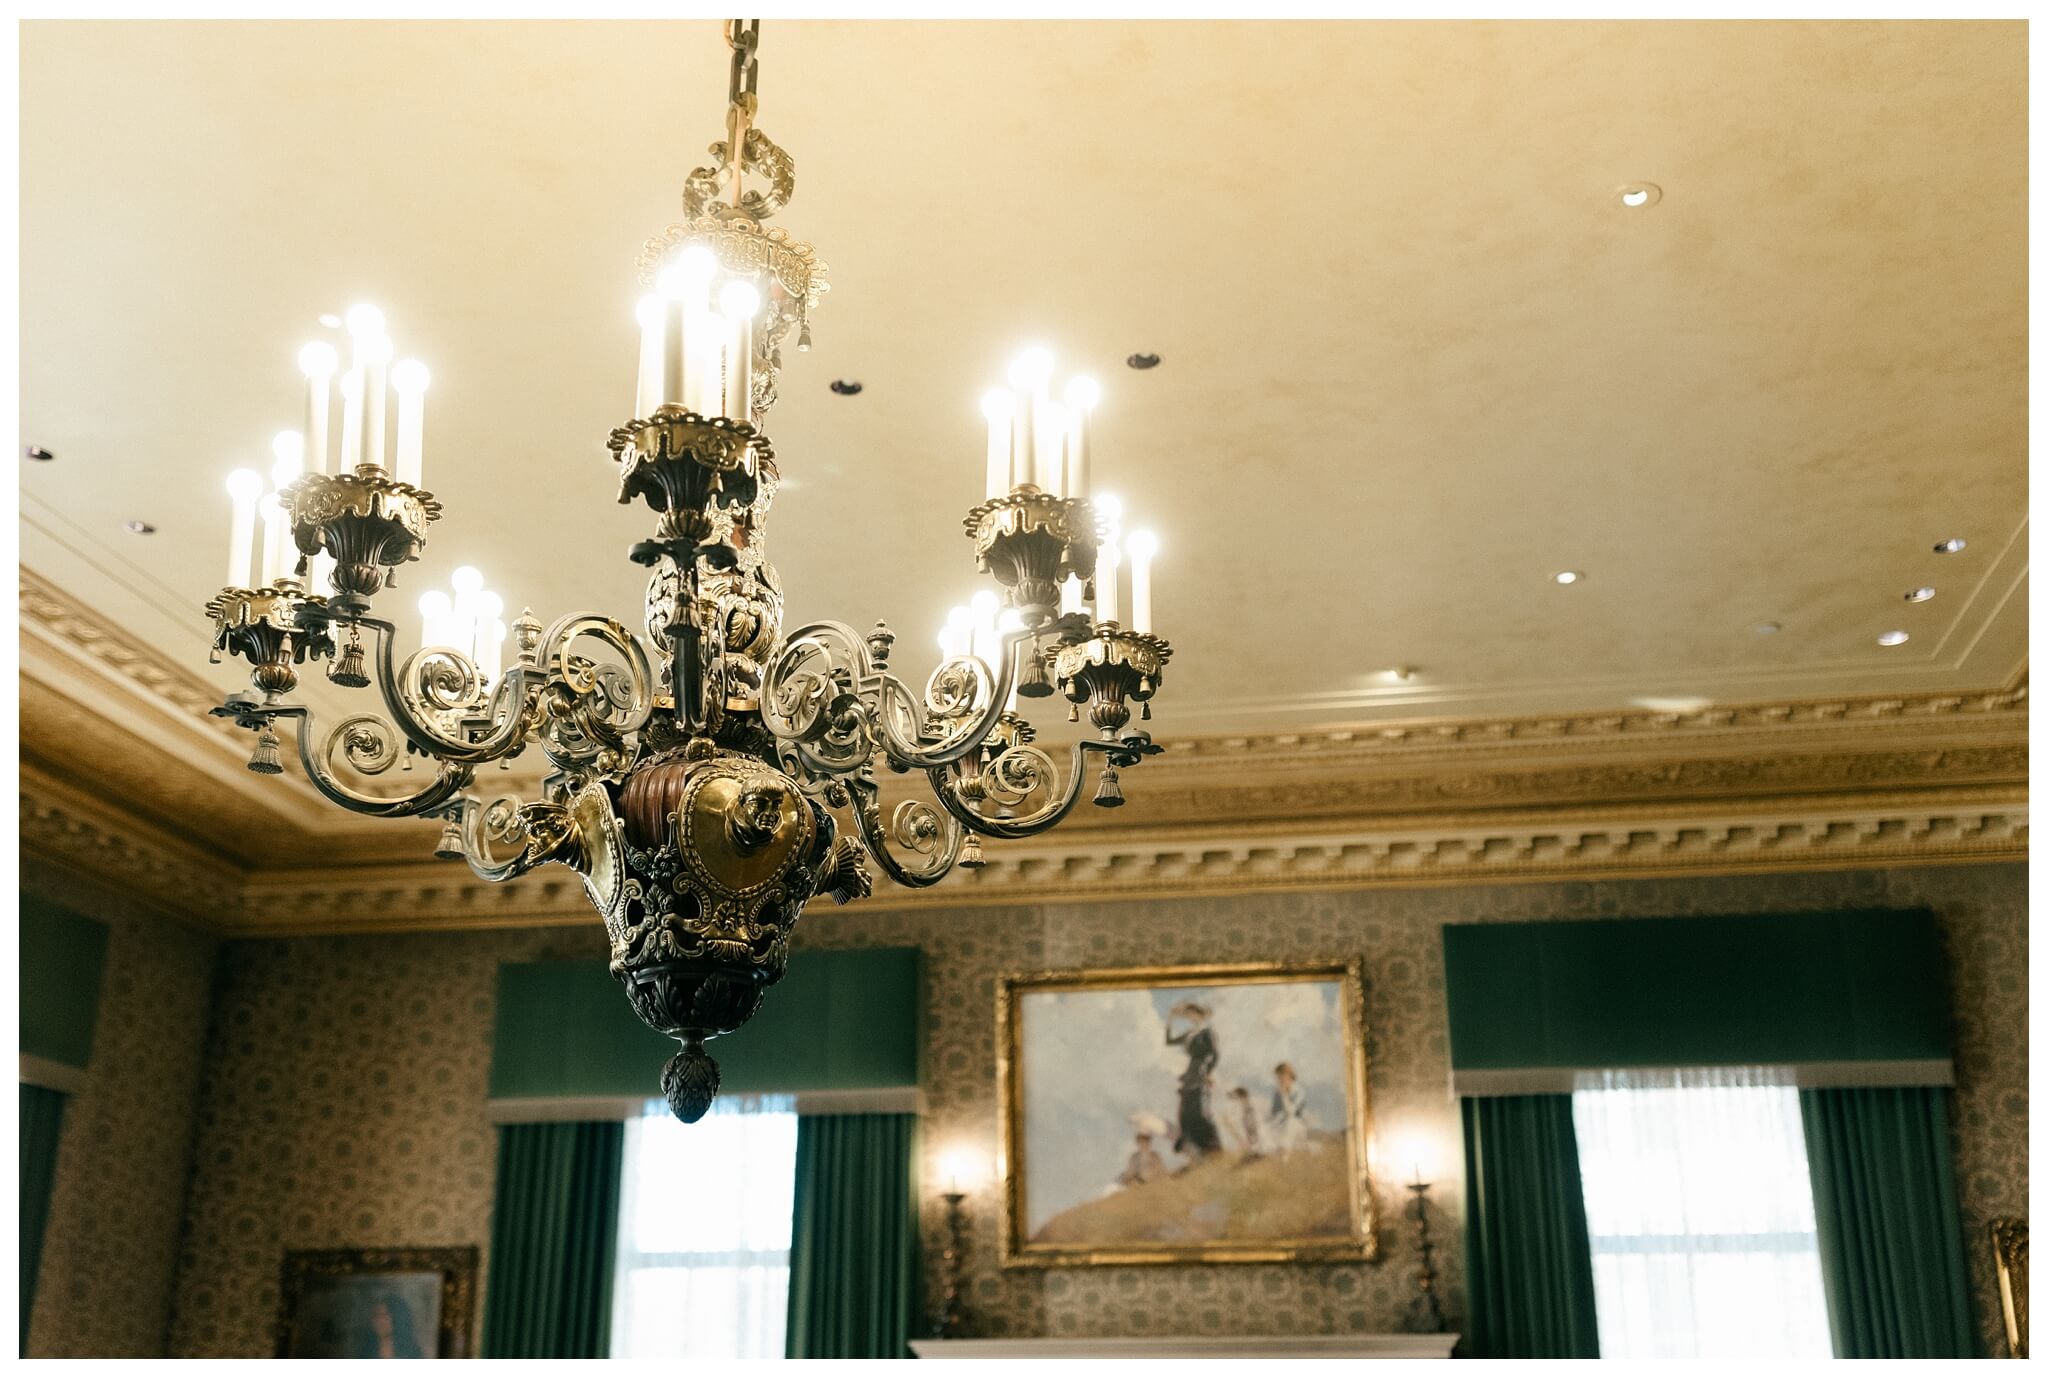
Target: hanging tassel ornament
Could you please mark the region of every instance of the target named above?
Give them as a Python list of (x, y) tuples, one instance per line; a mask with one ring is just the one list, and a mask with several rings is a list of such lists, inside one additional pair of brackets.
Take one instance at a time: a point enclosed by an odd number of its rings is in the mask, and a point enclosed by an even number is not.
[(372, 682), (366, 672), (364, 651), (359, 638), (359, 631), (352, 627), (350, 640), (331, 668), (329, 678), (335, 684), (349, 688), (365, 688)]
[(987, 865), (979, 835), (969, 832), (965, 838), (959, 853), (956, 864), (962, 868), (979, 869)]
[(283, 774), (279, 739), (267, 726), (259, 734), (256, 747), (247, 767), (251, 772), (269, 775)]
[(1093, 801), (1098, 806), (1107, 808), (1120, 807), (1125, 801), (1120, 785), (1119, 775), (1115, 767), (1106, 765), (1101, 774)]
[(445, 821), (444, 827), (433, 853), (437, 859), (448, 860), (461, 860), (464, 856), (461, 830), (456, 819), (451, 817)]

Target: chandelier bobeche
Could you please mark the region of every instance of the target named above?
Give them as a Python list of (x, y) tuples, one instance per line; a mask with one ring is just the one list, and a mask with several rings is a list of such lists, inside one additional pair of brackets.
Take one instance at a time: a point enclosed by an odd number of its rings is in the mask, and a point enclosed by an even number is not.
[[(939, 638), (944, 658), (917, 696), (891, 670), (894, 634), (820, 621), (783, 634), (781, 584), (763, 549), (763, 527), (780, 471), (760, 422), (774, 402), (785, 340), (805, 346), (824, 271), (809, 246), (764, 223), (792, 194), (794, 163), (754, 126), (758, 22), (735, 22), (727, 136), (685, 182), (684, 217), (646, 245), (635, 417), (609, 435), (620, 503), (644, 502), (658, 518), (630, 558), (650, 568), (644, 639), (601, 613), (513, 620), (506, 664), (501, 603), (472, 568), (423, 598), (424, 644), (401, 660), (395, 623), (372, 614), (372, 600), (419, 551), (442, 509), (422, 484), (425, 367), (393, 358), (380, 312), (351, 310), (349, 369), (322, 343), (300, 352), (309, 387), (305, 429), (278, 437), (271, 495), (252, 470), (234, 474), (228, 585), (208, 605), (221, 652), (250, 661), (253, 686), (213, 711), (258, 734), (251, 770), (281, 772), (278, 724), (290, 724), (307, 777), (329, 800), (364, 815), (445, 819), (438, 851), (499, 882), (551, 861), (577, 869), (610, 935), (611, 967), (641, 1020), (682, 1044), (661, 1075), (669, 1105), (687, 1122), (709, 1109), (719, 1078), (704, 1042), (745, 1023), (786, 968), (790, 933), (805, 903), (822, 894), (844, 903), (870, 893), (870, 863), (902, 886), (931, 886), (955, 867), (982, 865), (981, 839), (1023, 839), (1068, 816), (1097, 757), (1095, 804), (1121, 804), (1120, 772), (1160, 749), (1129, 721), (1156, 694), (1171, 648), (1150, 629), (1150, 537), (1119, 541), (1112, 501), (1090, 497), (1088, 429), (1094, 386), (1079, 379), (1052, 401), (1050, 354), (1029, 350), (982, 406), (988, 423), (987, 498), (965, 517), (978, 565), (998, 586), (955, 612)], [(307, 706), (287, 701), (306, 662), (323, 658), (336, 685), (379, 688), (382, 707), (320, 729)], [(1019, 702), (1059, 694), (1095, 728), (1060, 765), (1037, 744)], [(552, 766), (535, 801), (482, 795), (476, 771), (538, 745)], [(935, 801), (907, 800), (882, 816), (875, 766), (925, 774)], [(431, 760), (434, 777), (410, 793), (382, 796), (350, 781)], [(1120, 550), (1130, 564), (1130, 623), (1120, 620)], [(341, 396), (339, 449), (329, 465), (330, 394)], [(396, 393), (396, 442), (386, 466), (387, 393)]]

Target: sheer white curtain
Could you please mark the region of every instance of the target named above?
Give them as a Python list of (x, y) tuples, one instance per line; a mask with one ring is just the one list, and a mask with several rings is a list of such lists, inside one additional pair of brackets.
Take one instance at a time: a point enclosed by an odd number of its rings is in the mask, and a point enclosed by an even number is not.
[(1756, 1068), (1607, 1073), (1597, 1085), (1575, 1091), (1573, 1108), (1592, 1252), (1602, 1358), (1829, 1358), (1832, 1354), (1798, 1092), (1777, 1074)]
[(793, 1101), (786, 1097), (721, 1097), (707, 1116), (692, 1126), (679, 1123), (662, 1101), (651, 1101), (642, 1117), (628, 1123), (624, 1148), (611, 1347), (612, 1358), (721, 1359), (778, 1359), (784, 1356), (797, 1123)]

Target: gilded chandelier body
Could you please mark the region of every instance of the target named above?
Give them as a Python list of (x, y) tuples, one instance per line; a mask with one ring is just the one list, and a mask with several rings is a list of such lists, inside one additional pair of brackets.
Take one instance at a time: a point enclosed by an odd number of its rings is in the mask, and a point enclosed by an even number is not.
[[(609, 435), (619, 503), (645, 503), (656, 521), (630, 557), (650, 569), (642, 633), (598, 613), (512, 623), (513, 656), (493, 680), (462, 650), (432, 644), (401, 658), (395, 625), (371, 612), (396, 567), (417, 559), (441, 505), (370, 461), (338, 474), (311, 473), (279, 492), (299, 560), (260, 588), (226, 588), (209, 604), (220, 652), (250, 661), (253, 687), (214, 710), (259, 734), (251, 770), (280, 771), (278, 724), (289, 723), (306, 776), (332, 802), (361, 814), (445, 819), (442, 848), (494, 882), (555, 862), (577, 870), (610, 938), (610, 968), (641, 1020), (680, 1042), (661, 1079), (674, 1113), (692, 1122), (709, 1109), (719, 1078), (705, 1041), (743, 1025), (787, 967), (791, 931), (807, 903), (823, 894), (843, 904), (869, 894), (873, 866), (902, 886), (931, 886), (958, 865), (980, 865), (981, 838), (1016, 839), (1047, 830), (1070, 814), (1098, 757), (1097, 805), (1122, 803), (1117, 773), (1159, 750), (1144, 732), (1126, 732), (1133, 703), (1148, 708), (1171, 650), (1162, 639), (1059, 607), (1062, 580), (1094, 578), (1103, 526), (1087, 497), (1057, 497), (1025, 482), (975, 507), (965, 521), (976, 559), (1016, 615), (991, 656), (949, 654), (916, 693), (891, 670), (892, 632), (820, 621), (784, 633), (782, 587), (762, 541), (780, 470), (760, 422), (774, 402), (784, 343), (793, 329), (804, 348), (825, 272), (809, 246), (763, 224), (794, 192), (794, 163), (753, 125), (757, 23), (735, 22), (727, 136), (685, 183), (684, 218), (648, 242), (639, 266), (651, 282), (680, 251), (707, 251), (721, 276), (750, 285), (758, 301), (712, 382), (724, 407), (661, 399)], [(323, 729), (306, 706), (288, 702), (303, 664), (321, 658), (342, 687), (376, 686), (382, 712), (361, 712)], [(1057, 763), (1011, 705), (1062, 694), (1096, 729)], [(538, 799), (486, 797), (476, 771), (537, 746), (550, 763)], [(874, 771), (924, 774), (934, 802), (904, 801), (883, 817)], [(372, 794), (351, 781), (430, 761), (433, 775), (407, 794)], [(331, 588), (314, 593), (309, 561), (332, 559)]]

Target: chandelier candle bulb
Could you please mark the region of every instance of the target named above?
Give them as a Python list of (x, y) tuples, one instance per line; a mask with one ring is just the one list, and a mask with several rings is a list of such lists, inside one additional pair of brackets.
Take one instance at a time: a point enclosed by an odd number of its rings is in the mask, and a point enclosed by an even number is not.
[[(721, 374), (722, 330), (710, 307), (710, 284), (718, 264), (712, 253), (701, 245), (691, 245), (677, 257), (671, 277), (667, 271), (656, 281), (659, 290), (677, 304), (668, 309), (678, 312), (677, 330), (666, 335), (664, 348), (674, 356), (664, 358), (664, 398), (706, 417), (718, 414), (722, 392)], [(675, 396), (666, 396), (672, 385), (676, 388)]]
[(988, 423), (988, 438), (986, 484), (986, 498), (993, 499), (1003, 497), (1010, 491), (1012, 464), (1011, 451), (1012, 429), (1015, 406), (1013, 397), (1002, 389), (987, 392), (982, 399), (982, 412)]
[(273, 586), (282, 572), (287, 522), (285, 512), (275, 492), (264, 495), (258, 507), (264, 522), (261, 577), (263, 586)]
[(425, 365), (417, 359), (406, 359), (394, 366), (390, 375), (391, 386), (398, 396), (396, 478), (401, 482), (420, 486), (423, 470), (423, 422), (424, 394), (430, 383), (430, 374)]
[[(686, 271), (680, 263), (661, 271), (656, 284), (660, 305), (661, 337), (656, 349), (660, 381), (657, 404), (674, 404), (702, 412), (690, 369), (687, 346), (702, 339), (701, 331), (693, 331), (692, 311), (689, 302), (691, 285)], [(643, 416), (651, 414), (653, 406), (639, 413)], [(647, 366), (643, 354), (643, 373)]]
[(1069, 425), (1068, 411), (1064, 406), (1041, 396), (1034, 403), (1040, 407), (1040, 415), (1033, 425), (1037, 449), (1034, 464), (1037, 487), (1050, 494), (1068, 496), (1063, 490)]
[(1150, 531), (1141, 530), (1132, 533), (1127, 543), (1131, 564), (1131, 630), (1140, 634), (1149, 634), (1152, 630), (1152, 597), (1151, 564), (1158, 551), (1157, 537)]
[(1007, 380), (1017, 395), (1012, 455), (1012, 486), (1038, 483), (1037, 463), (1038, 445), (1036, 432), (1042, 418), (1046, 391), (1053, 365), (1051, 353), (1041, 347), (1033, 347), (1020, 354), (1010, 367)]
[(325, 598), (333, 594), (332, 572), (336, 562), (333, 556), (323, 550), (312, 557), (310, 572), (310, 593)]
[(386, 468), (387, 371), (393, 354), (393, 346), (389, 339), (381, 336), (369, 343), (363, 384), (365, 392), (364, 427), (366, 462), (380, 469)]
[(438, 590), (430, 590), (421, 596), (418, 606), (422, 619), (422, 647), (429, 647), (449, 644), (448, 625), (452, 610), (452, 605), (447, 594)]
[(969, 654), (973, 613), (965, 606), (957, 606), (950, 610), (948, 618), (939, 636), (939, 644), (942, 656), (948, 659), (956, 659)]
[(311, 473), (327, 472), (331, 383), (337, 364), (337, 356), (332, 346), (322, 341), (315, 341), (303, 346), (297, 360), (308, 384), (305, 431), (307, 468)]
[(262, 477), (251, 469), (238, 469), (229, 474), (226, 486), (232, 502), (230, 542), (227, 585), (231, 588), (249, 588), (254, 550), (256, 505), (262, 490)]
[(272, 478), (274, 487), (280, 491), (296, 480), (303, 471), (303, 438), (299, 433), (291, 431), (280, 431), (273, 437), (272, 448), (274, 459)]
[(1099, 386), (1089, 377), (1076, 377), (1070, 380), (1065, 390), (1065, 399), (1069, 420), (1069, 429), (1066, 444), (1066, 467), (1063, 486), (1068, 497), (1084, 498), (1088, 495), (1089, 479), (1088, 429), (1089, 417), (1101, 397)]
[(650, 295), (641, 298), (636, 307), (635, 316), (640, 329), (640, 351), (634, 417), (648, 418), (663, 400), (664, 348), (663, 338), (664, 318), (661, 297)]
[(486, 682), (495, 682), (502, 669), (503, 644), (506, 628), (501, 618), (504, 607), (503, 599), (494, 592), (485, 591), (477, 597), (473, 658), (480, 674)]
[(362, 375), (360, 371), (352, 369), (341, 377), (338, 387), (343, 400), (343, 417), (339, 458), (339, 473), (351, 473), (363, 461), (362, 444), (363, 433), (362, 390)]
[(1120, 556), (1119, 548), (1112, 542), (1106, 542), (1099, 548), (1095, 579), (1096, 597), (1096, 620), (1101, 623), (1118, 621), (1119, 615), (1118, 589)]
[(1075, 575), (1069, 574), (1061, 585), (1060, 617), (1085, 612), (1082, 581)]
[(751, 422), (753, 343), (754, 322), (760, 308), (760, 296), (753, 283), (736, 279), (725, 286), (719, 295), (719, 308), (727, 323), (725, 371), (724, 414), (729, 419), (744, 423)]

